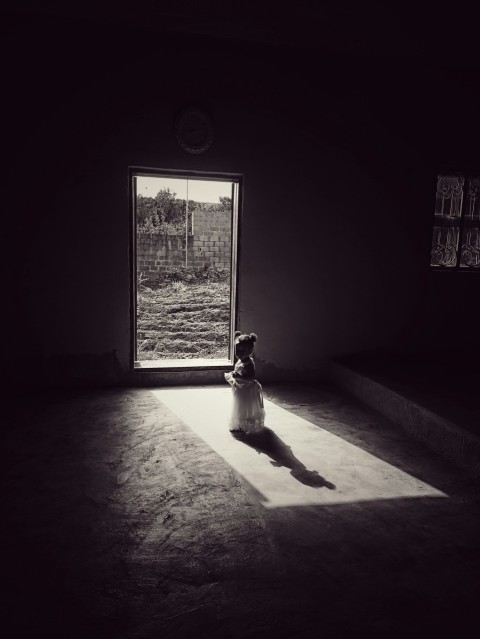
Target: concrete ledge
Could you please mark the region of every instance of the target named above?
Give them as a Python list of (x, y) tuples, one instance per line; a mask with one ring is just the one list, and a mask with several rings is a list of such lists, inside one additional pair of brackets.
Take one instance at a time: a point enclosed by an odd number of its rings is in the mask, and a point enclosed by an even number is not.
[(329, 372), (329, 376), (332, 381), (412, 434), (432, 449), (464, 470), (471, 476), (476, 478), (480, 477), (480, 438), (457, 425), (452, 421), (441, 416), (386, 386), (337, 362), (331, 362)]
[(141, 387), (185, 386), (196, 385), (226, 384), (224, 376), (224, 372), (233, 370), (231, 367), (219, 370), (212, 369), (196, 370), (181, 369), (166, 371), (145, 371), (138, 369), (125, 375), (122, 381), (124, 386)]

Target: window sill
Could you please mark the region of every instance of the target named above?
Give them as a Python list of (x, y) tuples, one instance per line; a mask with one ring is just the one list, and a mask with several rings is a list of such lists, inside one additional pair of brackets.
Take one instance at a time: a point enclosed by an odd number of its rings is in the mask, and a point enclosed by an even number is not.
[(145, 372), (180, 371), (195, 370), (229, 370), (234, 366), (230, 359), (160, 359), (158, 360), (146, 360), (134, 362), (134, 372), (140, 371)]
[(430, 272), (447, 273), (460, 273), (458, 272), (465, 273), (480, 273), (480, 268), (476, 267), (430, 267)]

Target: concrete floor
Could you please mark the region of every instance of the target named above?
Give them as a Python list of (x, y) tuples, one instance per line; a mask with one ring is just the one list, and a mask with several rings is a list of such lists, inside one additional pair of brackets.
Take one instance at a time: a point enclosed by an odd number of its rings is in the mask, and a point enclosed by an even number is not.
[(112, 390), (37, 398), (25, 392), (16, 402), (2, 436), (4, 467), (3, 628), (5, 637), (131, 638), (376, 637), (476, 637), (480, 588), (480, 486), (379, 415), (328, 384), (317, 388), (282, 386), (265, 388), (268, 429), (262, 437), (236, 440), (225, 428), (230, 389), (223, 387)]

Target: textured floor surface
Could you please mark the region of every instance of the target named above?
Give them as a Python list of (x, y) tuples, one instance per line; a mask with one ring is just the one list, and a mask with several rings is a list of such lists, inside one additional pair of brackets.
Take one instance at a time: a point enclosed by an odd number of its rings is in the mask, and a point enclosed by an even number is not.
[(233, 439), (223, 424), (229, 401), (226, 388), (112, 390), (38, 399), (26, 392), (12, 404), (12, 414), (2, 432), (4, 538), (3, 579), (5, 636), (105, 637), (146, 639), (152, 637), (422, 637), (473, 636), (469, 628), (477, 616), (480, 569), (480, 486), (383, 418), (332, 387), (277, 387), (265, 388), (268, 427), (263, 436), (248, 440)]

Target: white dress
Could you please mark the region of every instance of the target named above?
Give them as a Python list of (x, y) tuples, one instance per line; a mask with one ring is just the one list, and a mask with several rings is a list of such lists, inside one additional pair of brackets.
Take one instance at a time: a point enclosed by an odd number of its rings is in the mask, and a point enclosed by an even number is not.
[(254, 364), (250, 357), (247, 362), (238, 361), (235, 365), (234, 372), (239, 376), (234, 376), (233, 373), (225, 373), (225, 378), (232, 388), (233, 400), (231, 414), (229, 420), (229, 429), (232, 431), (242, 431), (246, 433), (258, 432), (264, 427), (265, 413), (264, 408), (262, 387), (258, 381), (253, 378), (254, 372)]

